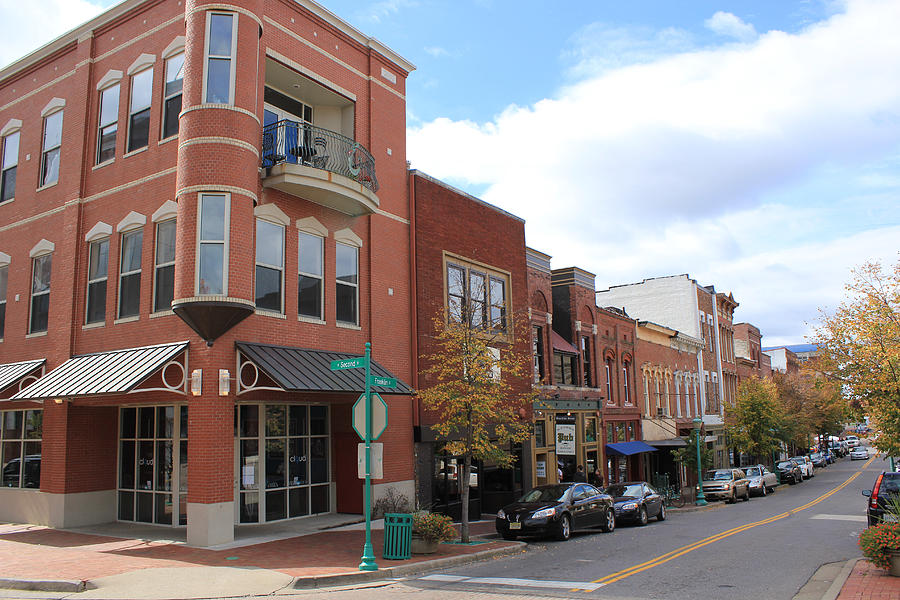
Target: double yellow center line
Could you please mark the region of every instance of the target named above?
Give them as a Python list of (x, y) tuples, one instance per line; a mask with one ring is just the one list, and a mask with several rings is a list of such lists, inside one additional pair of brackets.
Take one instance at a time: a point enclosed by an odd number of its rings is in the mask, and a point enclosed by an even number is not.
[[(830, 497), (854, 481), (863, 471), (859, 470), (840, 485), (819, 497), (801, 506), (759, 521), (749, 523), (714, 535), (684, 546), (645, 562), (611, 574), (603, 578), (592, 581), (603, 586), (619, 581), (667, 562), (703, 547), (726, 538), (759, 526), (769, 524), (812, 507)], [(863, 470), (875, 460), (874, 456), (863, 465)], [(577, 588), (570, 591), (581, 591)]]

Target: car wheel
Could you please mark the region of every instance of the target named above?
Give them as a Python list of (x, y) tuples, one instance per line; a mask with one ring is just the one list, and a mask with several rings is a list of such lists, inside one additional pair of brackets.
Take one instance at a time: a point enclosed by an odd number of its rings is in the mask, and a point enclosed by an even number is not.
[(639, 519), (638, 525), (643, 526), (648, 523), (648, 515), (646, 507), (642, 506), (640, 510)]
[(745, 502), (747, 502), (750, 500), (750, 496), (749, 487), (748, 487), (745, 492), (743, 497), (743, 501)]
[(660, 504), (660, 510), (657, 516), (657, 520), (660, 521), (664, 521), (666, 518), (666, 508), (664, 504)]
[(513, 541), (517, 539), (517, 534), (515, 533), (510, 532), (506, 532), (501, 534), (501, 536), (504, 540), (508, 540)]
[(761, 496), (764, 497), (767, 495), (768, 491), (767, 485), (763, 484), (761, 490)]
[(615, 514), (613, 509), (609, 508), (606, 512), (606, 516), (604, 522), (601, 526), (601, 531), (607, 533), (612, 532), (615, 528)]
[(732, 504), (736, 503), (736, 491), (732, 489), (732, 493), (729, 499), (726, 500), (726, 502)]
[(569, 539), (571, 535), (571, 524), (569, 515), (563, 514), (557, 524), (556, 529), (556, 538), (561, 541), (565, 541)]

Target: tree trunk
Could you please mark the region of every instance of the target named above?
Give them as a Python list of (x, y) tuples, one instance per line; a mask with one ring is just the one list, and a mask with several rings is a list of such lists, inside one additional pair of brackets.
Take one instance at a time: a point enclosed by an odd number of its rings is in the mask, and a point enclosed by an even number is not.
[(459, 484), (461, 492), (461, 522), (460, 527), (461, 539), (461, 543), (469, 543), (469, 482), (471, 467), (471, 455), (466, 453), (461, 471)]

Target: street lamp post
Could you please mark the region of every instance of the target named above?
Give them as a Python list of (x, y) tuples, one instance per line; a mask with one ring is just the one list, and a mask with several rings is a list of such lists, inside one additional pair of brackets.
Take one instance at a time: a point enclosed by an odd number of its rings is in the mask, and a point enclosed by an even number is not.
[(698, 506), (702, 506), (707, 505), (702, 487), (702, 469), (701, 458), (700, 441), (701, 429), (703, 422), (699, 416), (693, 419), (693, 424), (696, 435), (697, 464), (698, 480), (698, 491), (695, 504)]

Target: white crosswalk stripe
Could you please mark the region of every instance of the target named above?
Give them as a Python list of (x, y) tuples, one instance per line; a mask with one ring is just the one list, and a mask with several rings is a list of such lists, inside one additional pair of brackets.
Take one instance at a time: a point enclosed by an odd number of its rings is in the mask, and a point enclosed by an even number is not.
[(860, 522), (866, 522), (868, 518), (864, 515), (849, 515), (827, 514), (817, 514), (810, 517), (810, 519), (831, 520), (836, 520)]
[(480, 577), (470, 577), (453, 575), (435, 574), (422, 577), (421, 580), (451, 583), (461, 583), (481, 585), (496, 585), (516, 587), (562, 589), (573, 589), (589, 591), (593, 591), (605, 585), (591, 582), (583, 582), (525, 579), (519, 578)]

